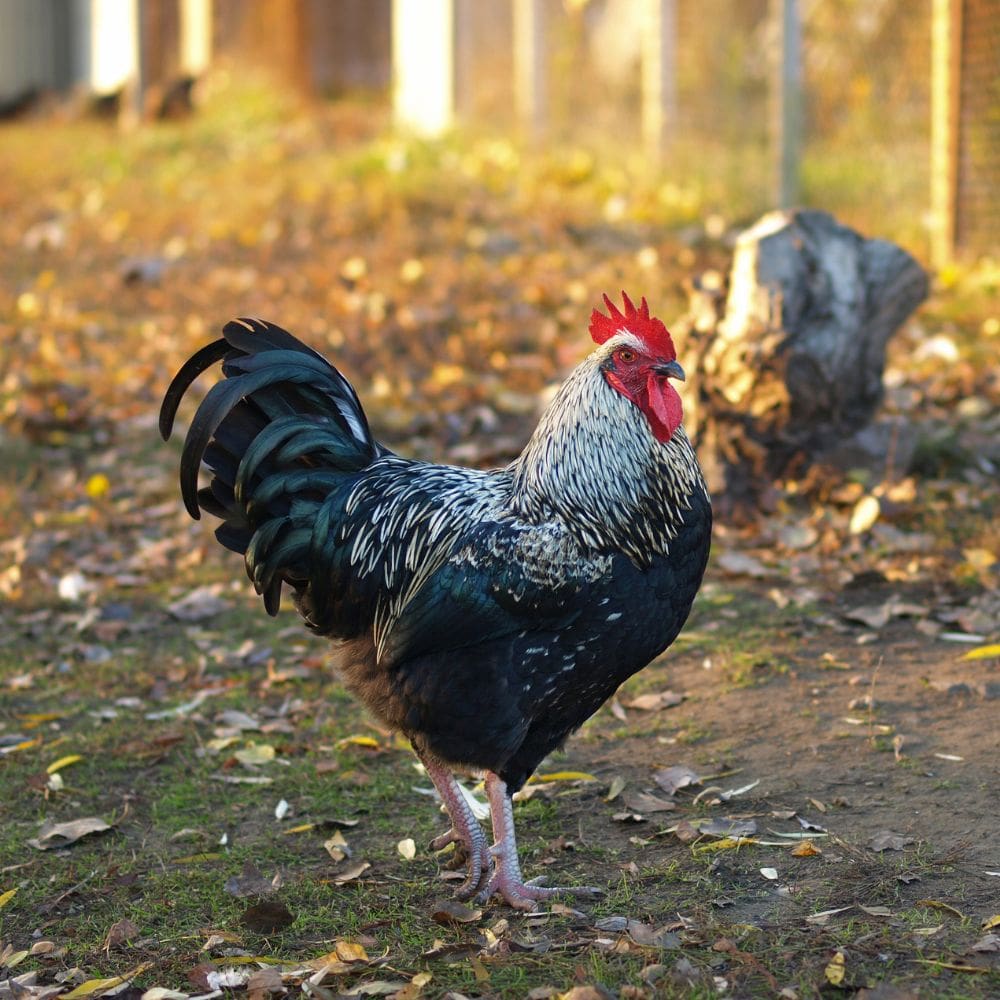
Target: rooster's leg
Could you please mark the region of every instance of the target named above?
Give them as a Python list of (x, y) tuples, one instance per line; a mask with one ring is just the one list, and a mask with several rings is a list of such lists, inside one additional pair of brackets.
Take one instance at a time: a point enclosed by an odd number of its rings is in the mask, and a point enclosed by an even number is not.
[(463, 900), (469, 899), (479, 891), (486, 880), (490, 861), (490, 856), (484, 832), (456, 780), (448, 769), (421, 755), (422, 763), (442, 798), (452, 823), (452, 829), (431, 842), (431, 850), (440, 850), (452, 843), (459, 843), (465, 850), (468, 861), (468, 876), (455, 893), (456, 897)]
[(601, 891), (594, 887), (544, 887), (539, 884), (540, 880), (524, 881), (520, 868), (515, 835), (512, 800), (508, 793), (506, 783), (493, 772), (487, 772), (485, 782), (491, 813), (495, 842), (490, 851), (494, 859), (493, 873), (487, 885), (477, 896), (477, 902), (485, 902), (491, 895), (498, 894), (510, 905), (518, 909), (533, 910), (537, 901), (547, 899), (557, 894), (596, 895)]

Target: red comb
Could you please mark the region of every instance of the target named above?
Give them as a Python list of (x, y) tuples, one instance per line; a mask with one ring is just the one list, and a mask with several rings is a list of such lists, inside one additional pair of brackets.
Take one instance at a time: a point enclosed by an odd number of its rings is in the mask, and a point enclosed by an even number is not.
[(592, 313), (589, 330), (594, 341), (598, 344), (602, 344), (625, 329), (646, 343), (649, 349), (658, 355), (674, 359), (676, 354), (672, 339), (664, 323), (655, 317), (651, 317), (646, 299), (642, 298), (638, 310), (623, 290), (622, 297), (625, 308), (624, 313), (616, 307), (607, 294), (602, 297), (610, 315), (605, 315), (595, 308)]

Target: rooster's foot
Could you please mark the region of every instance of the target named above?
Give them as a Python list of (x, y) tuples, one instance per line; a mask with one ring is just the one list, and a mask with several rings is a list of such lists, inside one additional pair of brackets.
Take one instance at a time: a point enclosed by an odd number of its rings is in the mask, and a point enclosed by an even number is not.
[(453, 828), (430, 842), (430, 850), (440, 851), (452, 844), (456, 844), (455, 861), (447, 867), (456, 870), (464, 866), (467, 871), (467, 878), (455, 892), (455, 897), (464, 901), (470, 899), (481, 890), (488, 877), (490, 869), (490, 858), (485, 836), (477, 822), (475, 826), (469, 831), (470, 837)]
[(481, 889), (476, 897), (476, 903), (483, 903), (496, 894), (514, 908), (527, 911), (535, 910), (537, 902), (562, 894), (589, 896), (599, 895), (601, 891), (595, 887), (550, 887), (540, 884), (545, 880), (541, 878), (525, 882), (520, 870), (515, 837), (512, 803), (502, 779), (489, 771), (486, 780), (486, 787), (489, 800), (496, 842), (489, 852), (494, 861), (493, 872), (485, 887)]
[(432, 850), (441, 850), (454, 842), (463, 851), (467, 860), (467, 877), (454, 894), (460, 900), (468, 900), (478, 893), (489, 877), (490, 857), (485, 835), (461, 789), (451, 772), (431, 759), (420, 756), (426, 770), (439, 792), (452, 822), (452, 829), (433, 840), (430, 845)]

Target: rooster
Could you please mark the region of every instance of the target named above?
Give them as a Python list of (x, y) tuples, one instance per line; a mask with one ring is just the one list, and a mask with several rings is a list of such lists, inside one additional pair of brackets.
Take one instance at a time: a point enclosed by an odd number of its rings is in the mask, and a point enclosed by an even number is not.
[[(485, 471), (426, 463), (399, 457), (375, 440), (356, 392), (336, 368), (284, 330), (256, 319), (229, 322), (221, 338), (195, 353), (174, 377), (162, 405), (159, 430), (168, 439), (180, 400), (197, 376), (221, 360), (224, 379), (210, 389), (197, 410), (184, 442), (180, 471), (182, 499), (193, 519), (203, 510), (221, 519), (216, 535), (223, 546), (244, 555), (248, 574), (269, 613), (275, 615), (286, 584), (309, 630), (338, 642), (343, 681), (380, 721), (406, 735), (442, 798), (453, 827), (431, 847), (463, 846), (469, 871), (456, 896), (483, 901), (496, 894), (515, 908), (529, 909), (556, 892), (597, 892), (591, 888), (561, 889), (523, 880), (517, 852), (511, 799), (542, 761), (609, 698), (620, 684), (671, 645), (688, 616), (710, 552), (711, 506), (701, 470), (681, 424), (683, 404), (670, 379), (685, 379), (669, 332), (642, 301), (637, 309), (623, 292), (623, 311), (604, 295), (607, 314), (593, 310), (589, 331), (598, 348), (575, 369), (554, 397), (522, 453), (504, 469)], [(483, 773), (495, 839), (491, 847), (456, 779), (454, 771)], [(213, 474), (208, 486), (197, 488), (202, 461)]]

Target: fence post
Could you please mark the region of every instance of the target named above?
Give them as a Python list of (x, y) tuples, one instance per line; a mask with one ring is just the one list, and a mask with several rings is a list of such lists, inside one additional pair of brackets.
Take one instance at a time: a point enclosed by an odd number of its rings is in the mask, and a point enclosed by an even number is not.
[(657, 164), (662, 158), (676, 123), (677, 109), (676, 68), (676, 41), (677, 21), (676, 0), (642, 0), (643, 8), (641, 50), (641, 122), (644, 150), (651, 163)]
[(547, 96), (546, 85), (544, 0), (513, 0), (513, 49), (515, 106), (519, 121), (529, 134), (536, 135), (541, 131), (547, 112)]
[(802, 31), (798, 0), (771, 0), (771, 17), (774, 41), (773, 70), (771, 89), (771, 135), (774, 177), (772, 194), (776, 207), (785, 208), (794, 206), (800, 198), (800, 167), (802, 143)]
[(456, 90), (456, 0), (393, 0), (392, 19), (393, 110), (397, 124), (428, 137), (442, 134), (453, 125), (455, 116)]
[(933, 0), (931, 49), (932, 71), (931, 104), (931, 261), (936, 268), (946, 264), (953, 257), (956, 235), (956, 211), (958, 136), (959, 66), (961, 34), (961, 0)]
[(181, 72), (196, 78), (204, 73), (210, 65), (212, 54), (213, 0), (180, 0), (180, 47), (179, 60)]

